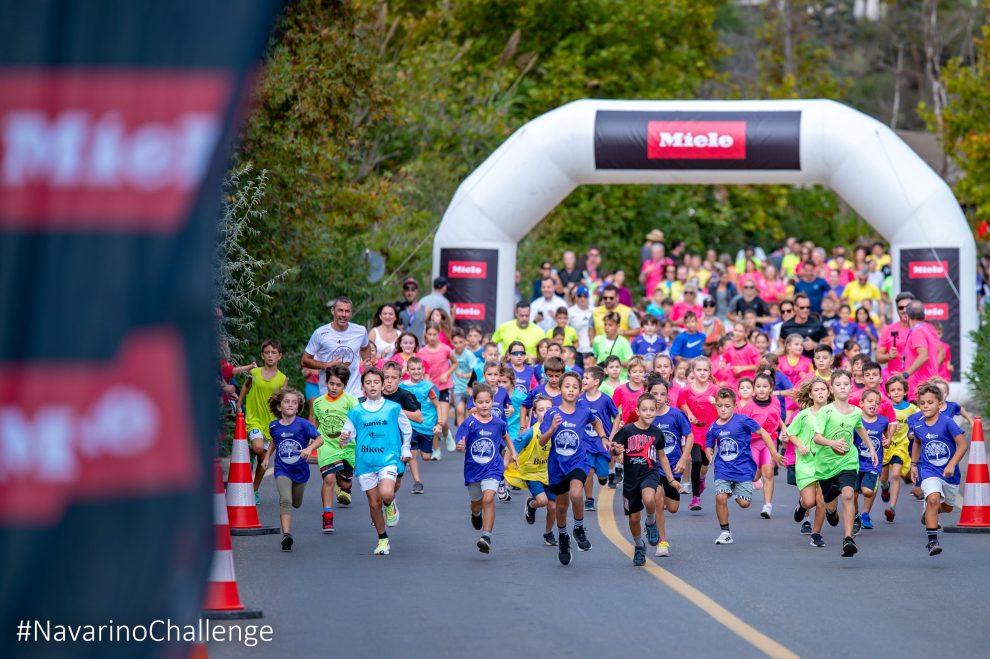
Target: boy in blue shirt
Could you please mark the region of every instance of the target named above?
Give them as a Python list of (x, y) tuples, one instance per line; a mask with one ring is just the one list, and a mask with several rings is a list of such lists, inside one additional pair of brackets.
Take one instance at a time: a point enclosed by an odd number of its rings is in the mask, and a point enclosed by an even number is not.
[(408, 380), (400, 382), (399, 387), (415, 396), (420, 408), (423, 418), (421, 422), (412, 422), (411, 459), (409, 465), (414, 481), (412, 494), (420, 494), (424, 492), (419, 463), (420, 459), (425, 462), (430, 461), (433, 453), (433, 439), (442, 432), (442, 424), (436, 403), (440, 397), (433, 383), (425, 379), (425, 367), (421, 358), (415, 356), (406, 361)]
[(652, 358), (657, 354), (664, 353), (667, 349), (667, 345), (665, 339), (658, 334), (659, 328), (659, 321), (653, 314), (645, 314), (641, 322), (641, 334), (632, 340), (631, 345), (634, 354), (643, 356), (647, 359), (647, 363), (652, 364)]
[(968, 444), (961, 429), (952, 418), (940, 412), (944, 396), (936, 384), (926, 383), (919, 386), (916, 392), (916, 402), (921, 410), (907, 419), (909, 437), (912, 441), (912, 452), (911, 477), (916, 482), (920, 481), (926, 504), (922, 519), (925, 524), (928, 540), (927, 549), (931, 557), (942, 552), (937, 536), (939, 526), (938, 515), (943, 512), (951, 512), (960, 499), (959, 494), (960, 474), (959, 463), (968, 451)]
[(679, 334), (674, 340), (670, 350), (670, 356), (674, 358), (693, 359), (702, 355), (706, 336), (704, 333), (698, 331), (698, 323), (697, 316), (694, 311), (689, 311), (685, 314), (683, 319), (685, 330)]
[(736, 394), (732, 389), (722, 388), (717, 392), (715, 406), (719, 418), (709, 428), (706, 435), (706, 453), (709, 461), (714, 463), (716, 502), (716, 513), (721, 529), (715, 544), (722, 545), (734, 543), (729, 527), (728, 496), (732, 494), (740, 508), (749, 508), (753, 494), (753, 481), (756, 475), (756, 464), (753, 458), (750, 446), (753, 434), (758, 434), (766, 445), (774, 462), (781, 466), (785, 460), (777, 451), (771, 436), (754, 419), (735, 412)]
[(859, 402), (862, 410), (862, 423), (877, 455), (877, 463), (874, 465), (870, 451), (857, 432), (854, 436), (854, 444), (860, 456), (859, 470), (854, 490), (857, 495), (855, 501), (858, 512), (859, 508), (858, 494), (863, 494), (863, 512), (854, 518), (853, 535), (858, 535), (860, 529), (873, 529), (870, 513), (875, 497), (881, 468), (883, 461), (884, 447), (890, 444), (891, 429), (889, 419), (885, 416), (877, 414), (882, 399), (879, 390), (869, 387), (863, 393)]
[[(603, 394), (599, 388), (605, 376), (604, 371), (601, 367), (595, 366), (586, 370), (582, 380), (583, 393), (578, 397), (578, 403), (590, 407), (602, 425), (605, 435), (611, 438), (614, 422), (618, 414), (618, 410), (612, 398)], [(584, 436), (588, 453), (588, 475), (585, 485), (585, 510), (592, 511), (596, 509), (593, 494), (594, 475), (590, 472), (594, 471), (601, 486), (605, 485), (610, 477), (614, 484), (614, 474), (610, 471), (611, 456), (598, 439), (592, 428), (585, 428)]]

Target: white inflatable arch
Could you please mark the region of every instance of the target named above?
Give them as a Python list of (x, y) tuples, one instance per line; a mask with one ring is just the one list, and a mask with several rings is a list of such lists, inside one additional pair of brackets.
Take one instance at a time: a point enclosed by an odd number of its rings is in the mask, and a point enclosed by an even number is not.
[[(450, 278), (449, 294), (458, 321), (477, 322), (488, 329), (512, 317), (517, 243), (580, 184), (784, 184), (829, 186), (892, 245), (894, 291), (911, 290), (927, 304), (929, 318), (943, 320), (945, 339), (952, 347), (955, 381), (971, 364), (974, 347), (967, 334), (977, 326), (974, 238), (948, 185), (884, 124), (841, 104), (825, 100), (758, 101), (650, 101), (582, 100), (565, 105), (534, 119), (515, 132), (459, 186), (443, 218), (434, 241), (433, 270)], [(677, 236), (676, 226), (665, 228), (668, 236)]]

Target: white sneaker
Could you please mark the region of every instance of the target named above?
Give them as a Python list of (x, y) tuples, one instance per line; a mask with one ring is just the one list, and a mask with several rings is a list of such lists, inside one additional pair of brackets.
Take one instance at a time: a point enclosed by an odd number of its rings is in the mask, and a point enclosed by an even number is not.
[(438, 446), (438, 449), (432, 452), (430, 460), (433, 461), (438, 461), (442, 460), (442, 456), (441, 451)]
[(667, 541), (663, 541), (658, 544), (655, 554), (656, 557), (669, 557), (670, 553), (669, 548), (669, 544)]
[(683, 488), (682, 490), (682, 494), (692, 494), (692, 486), (689, 478), (682, 484)]
[(449, 452), (456, 452), (456, 442), (451, 431), (449, 429), (446, 436), (446, 450)]
[(733, 544), (733, 539), (729, 531), (722, 531), (716, 540), (716, 544), (720, 545)]
[(767, 503), (763, 506), (760, 514), (762, 518), (767, 519), (771, 519), (772, 509), (772, 504)]

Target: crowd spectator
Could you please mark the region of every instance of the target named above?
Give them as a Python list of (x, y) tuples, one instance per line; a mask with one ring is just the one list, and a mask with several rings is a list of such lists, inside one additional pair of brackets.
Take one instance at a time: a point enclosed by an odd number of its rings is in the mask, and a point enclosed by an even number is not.
[(521, 301), (515, 305), (514, 319), (501, 324), (496, 330), (492, 337), (493, 342), (499, 344), (500, 351), (504, 354), (511, 343), (518, 340), (525, 346), (528, 357), (536, 358), (538, 345), (545, 337), (544, 332), (536, 325), (530, 323), (531, 306), (529, 302)]
[(557, 309), (568, 306), (566, 301), (556, 294), (556, 283), (552, 277), (548, 276), (541, 281), (541, 294), (532, 301), (530, 308), (530, 322), (538, 326), (543, 332), (547, 332), (555, 325), (554, 316)]
[(780, 329), (780, 336), (785, 338), (793, 334), (798, 334), (804, 338), (803, 345), (803, 356), (813, 360), (815, 347), (827, 336), (827, 331), (819, 319), (811, 315), (811, 302), (808, 295), (802, 292), (794, 295), (794, 316), (788, 320), (784, 321)]
[(804, 263), (801, 269), (801, 278), (795, 283), (794, 287), (795, 293), (804, 293), (809, 299), (811, 306), (811, 311), (815, 313), (821, 313), (822, 309), (822, 300), (830, 289), (828, 284), (822, 277), (818, 276), (815, 263), (809, 260)]
[(418, 284), (415, 278), (409, 277), (404, 280), (402, 290), (403, 299), (396, 302), (396, 307), (399, 311), (401, 324), (406, 331), (415, 335), (418, 341), (422, 344), (426, 318), (425, 308), (417, 298), (419, 290)]
[(451, 313), (450, 303), (446, 296), (449, 283), (446, 277), (442, 276), (438, 276), (433, 281), (433, 291), (428, 295), (421, 299), (420, 304), (424, 307), (426, 318), (430, 318), (432, 311), (436, 309), (442, 309), (449, 317)]

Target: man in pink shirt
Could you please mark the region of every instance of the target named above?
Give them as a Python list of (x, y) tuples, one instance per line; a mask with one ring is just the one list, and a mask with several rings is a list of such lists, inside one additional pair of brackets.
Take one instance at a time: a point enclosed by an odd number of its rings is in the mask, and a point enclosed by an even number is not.
[(938, 374), (938, 354), (939, 340), (933, 327), (925, 321), (925, 311), (923, 303), (918, 300), (913, 300), (907, 306), (907, 317), (910, 325), (905, 356), (906, 366), (903, 374), (908, 379), (908, 399), (913, 400), (915, 391), (922, 382)]
[(910, 292), (902, 292), (896, 296), (895, 301), (898, 317), (898, 321), (885, 326), (880, 333), (877, 349), (877, 361), (882, 365), (886, 365), (889, 374), (895, 374), (902, 373), (905, 369), (904, 357), (906, 349), (910, 325), (907, 318), (906, 311), (909, 303), (916, 298)]

